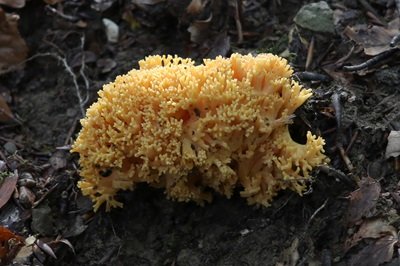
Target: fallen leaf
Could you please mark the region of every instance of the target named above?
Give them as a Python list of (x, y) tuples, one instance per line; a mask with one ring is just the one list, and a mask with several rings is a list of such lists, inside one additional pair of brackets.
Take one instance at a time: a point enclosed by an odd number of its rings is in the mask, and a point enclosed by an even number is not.
[(17, 24), (19, 17), (18, 15), (5, 13), (3, 9), (0, 8), (0, 74), (2, 74), (13, 70), (13, 66), (23, 62), (27, 55), (28, 49), (24, 40), (20, 35)]
[(7, 228), (0, 226), (0, 261), (1, 265), (7, 265), (15, 256), (23, 245), (24, 240), (23, 239), (23, 238), (15, 234)]
[(14, 191), (15, 190), (18, 179), (18, 176), (16, 172), (12, 173), (14, 174), (10, 173), (10, 175), (5, 178), (0, 187), (0, 209), (8, 202)]
[(25, 0), (0, 0), (0, 4), (1, 4), (14, 8), (21, 8), (25, 6)]
[(354, 77), (352, 74), (342, 71), (337, 71), (337, 67), (336, 64), (330, 64), (322, 66), (322, 68), (332, 79), (336, 81), (340, 84), (350, 84)]
[(377, 26), (378, 25), (369, 26), (365, 24), (360, 24), (353, 27), (349, 26), (345, 28), (344, 33), (346, 36), (360, 45), (364, 48), (364, 53), (371, 56), (377, 55), (383, 52), (393, 48), (394, 47), (390, 47), (390, 42), (392, 38), (400, 33), (400, 19), (397, 18), (389, 22), (387, 27)]
[(360, 265), (367, 266), (373, 266), (380, 265), (385, 262), (387, 262), (391, 260), (393, 256), (394, 246), (398, 241), (397, 236), (392, 235), (388, 235), (368, 244), (356, 254), (350, 257), (349, 266), (356, 266)]
[(359, 221), (363, 217), (368, 217), (371, 211), (375, 206), (380, 194), (381, 188), (380, 184), (371, 177), (365, 177), (360, 181), (359, 188), (350, 194), (350, 201), (346, 217), (348, 223), (353, 224)]
[(371, 219), (369, 220), (365, 220), (362, 224), (357, 232), (352, 237), (347, 240), (346, 239), (345, 247), (345, 251), (347, 251), (351, 248), (358, 244), (362, 239), (371, 238), (375, 239), (383, 236), (390, 235), (397, 236), (397, 233), (395, 228), (387, 223), (387, 222), (381, 219)]
[(32, 247), (28, 245), (25, 244), (19, 251), (15, 257), (12, 261), (13, 264), (11, 265), (29, 265), (30, 262), (29, 259), (33, 253)]
[(37, 239), (35, 243), (43, 252), (55, 259), (57, 259), (57, 257), (53, 250), (48, 244), (43, 241), (39, 239)]
[(0, 95), (0, 122), (7, 122), (13, 120), (14, 117), (6, 101), (2, 95)]
[(386, 159), (390, 157), (396, 157), (400, 155), (400, 131), (391, 131), (388, 137), (388, 143), (386, 148), (385, 157)]

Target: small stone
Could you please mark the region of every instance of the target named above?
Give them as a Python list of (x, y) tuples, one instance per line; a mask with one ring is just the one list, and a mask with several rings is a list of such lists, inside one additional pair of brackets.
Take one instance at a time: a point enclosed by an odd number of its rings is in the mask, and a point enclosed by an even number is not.
[(5, 161), (1, 160), (0, 161), (0, 172), (6, 171), (7, 170), (7, 166)]
[(15, 153), (17, 149), (16, 145), (12, 142), (6, 142), (3, 146), (5, 150), (8, 154), (13, 154)]
[(34, 202), (36, 197), (34, 193), (31, 190), (24, 186), (23, 186), (19, 188), (19, 201), (23, 207), (27, 208), (31, 208)]
[(335, 32), (333, 15), (333, 11), (325, 1), (319, 1), (321, 2), (312, 3), (304, 6), (299, 10), (294, 19), (294, 21), (297, 25), (301, 27), (315, 32), (326, 33), (333, 33)]

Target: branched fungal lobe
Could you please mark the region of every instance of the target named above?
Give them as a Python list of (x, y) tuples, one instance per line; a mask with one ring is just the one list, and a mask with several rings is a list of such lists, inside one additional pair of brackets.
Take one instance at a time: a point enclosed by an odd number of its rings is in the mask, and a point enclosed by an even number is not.
[(135, 184), (143, 182), (165, 189), (166, 197), (180, 201), (194, 201), (201, 204), (212, 200), (211, 189), (227, 197), (231, 196), (235, 187), (241, 188), (240, 196), (247, 198), (248, 204), (259, 204), (267, 206), (280, 189), (290, 189), (302, 194), (313, 167), (327, 161), (323, 151), (324, 140), (308, 132), (305, 146), (291, 140), (288, 127), (294, 112), (312, 93), (290, 79), (292, 72), (285, 59), (269, 54), (261, 54), (257, 56), (234, 54), (229, 58), (218, 57), (214, 60), (204, 60), (203, 64), (195, 66), (192, 60), (169, 56), (150, 56), (139, 62), (140, 70), (135, 69), (104, 86), (99, 93), (99, 100), (88, 109), (86, 118), (81, 120), (82, 128), (72, 150), (79, 153), (82, 179), (78, 184), (84, 194), (93, 199), (95, 211), (105, 202), (107, 210), (123, 205), (114, 198), (119, 190), (133, 189)]

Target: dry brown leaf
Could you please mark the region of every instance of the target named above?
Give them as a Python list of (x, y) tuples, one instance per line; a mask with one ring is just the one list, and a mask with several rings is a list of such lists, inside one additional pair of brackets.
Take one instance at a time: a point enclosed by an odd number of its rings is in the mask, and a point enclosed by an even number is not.
[(0, 226), (0, 265), (8, 265), (8, 264), (15, 256), (23, 245), (24, 241), (22, 237), (18, 236), (8, 229), (2, 226)]
[(385, 262), (387, 262), (391, 260), (393, 256), (394, 245), (398, 242), (397, 233), (396, 236), (392, 235), (388, 235), (381, 238), (369, 244), (362, 249), (357, 253), (351, 257), (348, 265), (353, 266), (363, 265), (364, 266), (373, 266), (380, 265)]
[(12, 67), (24, 61), (26, 58), (28, 51), (28, 49), (24, 40), (21, 36), (18, 29), (17, 25), (19, 17), (18, 15), (5, 13), (3, 9), (0, 8), (0, 75), (14, 69)]
[(0, 209), (8, 202), (14, 191), (15, 190), (18, 179), (18, 177), (17, 173), (12, 173), (14, 174), (11, 174), (7, 177), (4, 180), (1, 184), (0, 187)]
[(365, 24), (360, 24), (353, 27), (345, 27), (344, 34), (352, 40), (363, 47), (365, 54), (373, 56), (393, 48), (389, 46), (392, 38), (400, 33), (400, 19), (397, 18), (392, 21), (385, 27), (375, 25), (371, 27)]
[(14, 8), (21, 8), (25, 6), (25, 0), (0, 0), (0, 4), (1, 4)]
[(334, 64), (330, 64), (328, 65), (322, 66), (322, 69), (334, 80), (338, 82), (340, 83), (338, 84), (350, 84), (354, 77), (352, 74), (342, 71), (337, 71), (337, 66)]
[(381, 191), (381, 187), (379, 183), (370, 177), (365, 177), (360, 181), (359, 188), (350, 194), (350, 201), (349, 206), (347, 212), (347, 221), (349, 224), (353, 224), (360, 220), (363, 217), (368, 217), (371, 211), (375, 206), (378, 199)]
[(388, 143), (386, 148), (385, 157), (386, 158), (392, 157), (396, 157), (400, 155), (400, 131), (391, 131), (388, 137)]
[(391, 235), (397, 237), (397, 233), (395, 228), (387, 223), (387, 222), (381, 219), (373, 219), (369, 220), (365, 220), (362, 224), (357, 232), (352, 237), (347, 240), (346, 239), (345, 250), (346, 251), (358, 244), (360, 240), (367, 238), (375, 238), (373, 239), (379, 238), (386, 235)]
[(6, 101), (2, 95), (0, 95), (0, 122), (7, 122), (13, 120), (14, 117)]

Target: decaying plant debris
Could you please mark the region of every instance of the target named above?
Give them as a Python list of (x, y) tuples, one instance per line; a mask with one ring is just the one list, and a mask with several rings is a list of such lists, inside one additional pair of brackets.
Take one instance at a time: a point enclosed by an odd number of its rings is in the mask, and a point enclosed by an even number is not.
[[(0, 264), (39, 265), (234, 265), (376, 265), (384, 263), (395, 265), (399, 264), (398, 245), (400, 194), (399, 154), (400, 106), (399, 26), (400, 1), (359, 0), (309, 1), (172, 0), (80, 1), (4, 1), (0, 2)], [(331, 162), (314, 170), (303, 197), (290, 192), (279, 193), (269, 208), (251, 208), (237, 196), (227, 200), (215, 195), (213, 202), (205, 207), (168, 201), (160, 189), (137, 186), (134, 192), (119, 193), (117, 197), (127, 207), (107, 213), (93, 213), (92, 203), (78, 190), (78, 155), (68, 153), (87, 108), (97, 100), (97, 91), (105, 84), (138, 65), (138, 61), (149, 55), (170, 54), (192, 59), (198, 65), (204, 58), (229, 57), (232, 53), (247, 54), (271, 53), (287, 58), (295, 72), (292, 78), (313, 90), (313, 95), (296, 113), (288, 132), (295, 141), (304, 144), (307, 130), (326, 139), (325, 151)]]

